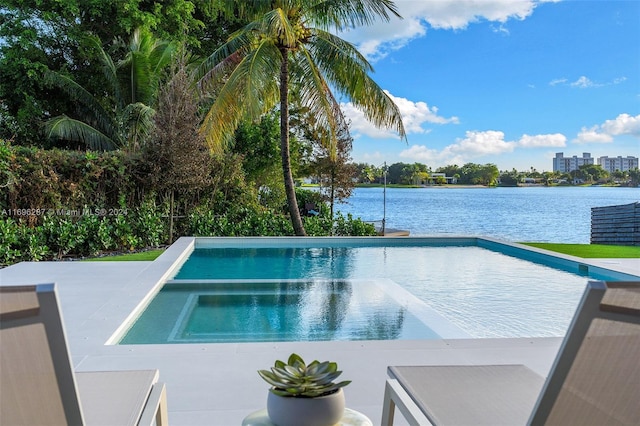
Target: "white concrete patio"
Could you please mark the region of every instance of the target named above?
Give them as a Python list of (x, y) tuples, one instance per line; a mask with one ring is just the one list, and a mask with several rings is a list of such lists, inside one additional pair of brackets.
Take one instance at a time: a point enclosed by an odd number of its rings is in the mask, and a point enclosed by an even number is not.
[[(274, 360), (286, 358), (293, 351), (307, 359), (334, 360), (344, 372), (342, 378), (354, 381), (345, 389), (348, 406), (369, 416), (375, 425), (380, 423), (387, 365), (497, 364), (508, 363), (524, 364), (543, 376), (547, 375), (561, 342), (561, 338), (479, 339), (401, 341), (349, 341), (331, 342), (155, 345), (110, 345), (108, 340), (162, 282), (175, 259), (175, 252), (151, 262), (25, 262), (0, 270), (0, 286), (56, 282), (73, 363), (78, 371), (134, 369), (160, 369), (160, 380), (167, 384), (170, 423), (176, 425), (239, 425), (245, 416), (265, 405), (268, 385), (259, 378), (256, 370), (271, 366)], [(603, 259), (599, 265), (609, 269), (640, 275), (640, 259), (621, 260)], [(403, 424), (402, 416), (397, 416), (396, 424)], [(184, 250), (173, 246), (169, 250)]]

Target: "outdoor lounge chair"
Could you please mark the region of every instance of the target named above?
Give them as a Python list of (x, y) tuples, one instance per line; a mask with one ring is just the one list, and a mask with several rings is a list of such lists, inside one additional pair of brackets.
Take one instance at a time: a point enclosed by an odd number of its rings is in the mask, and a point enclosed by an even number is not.
[(392, 425), (396, 406), (411, 425), (525, 425), (640, 425), (640, 282), (589, 282), (546, 381), (523, 365), (451, 366), (423, 366), (389, 367), (384, 399), (382, 425)]
[(74, 372), (68, 351), (63, 324), (53, 283), (29, 286), (0, 287), (0, 425), (139, 425), (167, 425), (167, 413), (165, 387), (163, 383), (158, 383), (158, 370), (150, 370), (91, 372)]

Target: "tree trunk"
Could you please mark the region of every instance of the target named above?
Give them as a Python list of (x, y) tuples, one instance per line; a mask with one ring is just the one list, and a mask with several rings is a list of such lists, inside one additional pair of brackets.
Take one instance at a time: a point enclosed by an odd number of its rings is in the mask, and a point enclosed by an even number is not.
[(170, 196), (170, 202), (169, 221), (170, 219), (169, 226), (169, 244), (173, 244), (173, 238), (174, 216), (174, 191), (172, 188)]
[(330, 186), (331, 184), (330, 191), (330, 218), (333, 222), (334, 214), (334, 206), (335, 196), (336, 176), (335, 165), (332, 165), (330, 171), (331, 169)]
[(288, 81), (289, 77), (288, 70), (288, 52), (286, 47), (282, 47), (280, 51), (282, 55), (282, 59), (280, 75), (280, 122), (281, 144), (280, 148), (281, 152), (282, 166), (285, 189), (291, 221), (296, 236), (306, 236), (306, 234), (300, 214), (295, 193), (295, 188), (291, 170), (290, 157), (289, 134), (288, 94)]

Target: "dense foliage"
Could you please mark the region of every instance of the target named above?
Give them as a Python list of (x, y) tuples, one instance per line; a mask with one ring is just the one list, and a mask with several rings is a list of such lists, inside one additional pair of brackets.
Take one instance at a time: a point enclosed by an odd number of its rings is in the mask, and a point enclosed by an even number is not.
[[(243, 3), (230, 1), (168, 0), (116, 0), (110, 3), (79, 0), (5, 0), (0, 7), (0, 203), (3, 230), (0, 241), (6, 255), (0, 262), (93, 254), (101, 251), (128, 250), (170, 242), (178, 235), (285, 235), (303, 233), (306, 226), (310, 235), (349, 234), (372, 235), (374, 228), (350, 217), (333, 217), (333, 201), (347, 197), (352, 186), (348, 161), (351, 140), (340, 109), (328, 87), (334, 87), (360, 105), (374, 122), (404, 131), (396, 106), (368, 76), (371, 67), (355, 48), (327, 32), (327, 28), (370, 24), (396, 13), (392, 1), (381, 0), (325, 2)], [(255, 67), (249, 82), (233, 72), (233, 65), (255, 57), (278, 64), (274, 69)], [(329, 191), (301, 192), (293, 187), (304, 176), (297, 173), (312, 173), (329, 187)], [(226, 116), (211, 121), (211, 112), (231, 102), (236, 106), (222, 109)], [(308, 215), (308, 209), (295, 207), (299, 199), (302, 206), (313, 205), (320, 215)], [(226, 129), (212, 140), (212, 126)], [(340, 61), (327, 61), (332, 51)], [(266, 94), (280, 92), (280, 101)], [(291, 85), (291, 96), (281, 96)], [(249, 91), (236, 91), (232, 88), (245, 87)]]
[[(287, 217), (282, 214), (284, 206), (282, 198), (278, 209), (269, 209), (259, 203), (256, 191), (244, 180), (243, 159), (238, 155), (208, 158), (206, 173), (198, 185), (177, 175), (174, 184), (185, 185), (170, 198), (166, 192), (167, 188), (179, 188), (159, 179), (150, 157), (121, 151), (99, 153), (14, 146), (0, 139), (0, 266), (23, 260), (41, 260), (94, 255), (102, 252), (134, 250), (166, 244), (170, 239), (170, 219), (175, 216), (175, 235), (228, 236), (293, 235), (293, 230)], [(322, 207), (319, 215), (303, 218), (310, 235), (375, 235), (374, 227), (357, 219), (339, 216), (332, 221), (328, 216), (329, 207)], [(319, 192), (299, 190), (298, 197), (300, 201), (324, 205)], [(171, 215), (170, 199), (174, 199), (176, 214)]]
[(50, 142), (41, 137), (41, 126), (47, 119), (73, 110), (74, 101), (62, 95), (61, 91), (48, 85), (43, 77), (51, 70), (69, 76), (89, 93), (98, 94), (102, 88), (110, 86), (110, 82), (103, 79), (100, 64), (100, 49), (96, 49), (94, 40), (100, 40), (103, 48), (109, 55), (115, 55), (123, 40), (129, 40), (134, 31), (152, 32), (160, 40), (167, 40), (183, 45), (196, 54), (210, 53), (234, 30), (240, 25), (232, 16), (221, 16), (219, 2), (205, 2), (194, 0), (124, 0), (102, 1), (70, 0), (47, 1), (43, 0), (5, 0), (0, 7), (0, 115), (0, 138), (11, 139), (17, 144), (24, 145), (50, 146)]

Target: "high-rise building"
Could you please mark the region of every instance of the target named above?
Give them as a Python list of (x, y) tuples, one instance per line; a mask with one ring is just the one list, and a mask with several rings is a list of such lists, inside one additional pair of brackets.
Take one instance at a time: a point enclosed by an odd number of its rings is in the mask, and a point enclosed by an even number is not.
[(594, 158), (592, 158), (590, 153), (583, 153), (581, 158), (574, 155), (573, 157), (564, 157), (564, 153), (560, 152), (561, 153), (557, 153), (553, 159), (553, 172), (567, 173), (579, 169), (580, 166), (587, 165), (594, 165)]
[(612, 173), (618, 171), (623, 172), (639, 168), (639, 161), (638, 157), (629, 156), (625, 157), (620, 156), (614, 157), (603, 156), (598, 158), (598, 164), (604, 169)]

